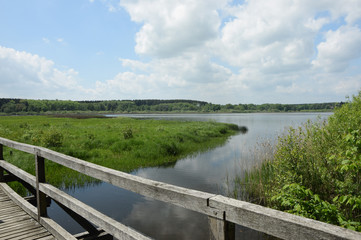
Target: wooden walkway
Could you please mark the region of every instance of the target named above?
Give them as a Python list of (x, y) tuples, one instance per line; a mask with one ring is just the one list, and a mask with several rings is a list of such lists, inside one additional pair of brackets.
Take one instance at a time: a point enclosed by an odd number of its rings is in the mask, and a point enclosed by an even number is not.
[[(21, 143), (0, 137), (0, 189), (4, 189), (0, 194), (0, 239), (51, 239), (66, 240), (75, 240), (93, 238), (100, 239), (110, 239), (149, 240), (150, 238), (135, 230), (119, 222), (78, 200), (46, 182), (45, 175), (45, 159), (59, 164), (83, 174), (150, 198), (168, 203), (206, 215), (209, 220), (210, 233), (211, 239), (222, 240), (230, 240), (235, 239), (235, 224), (241, 225), (282, 239), (293, 240), (304, 239), (361, 240), (361, 233), (329, 224), (298, 216), (219, 195), (198, 191), (151, 180), (111, 169), (69, 156), (41, 147)], [(53, 200), (87, 231), (75, 236), (68, 232), (47, 216), (47, 197)], [(19, 150), (34, 155), (35, 161), (35, 170), (36, 176), (32, 175), (4, 160), (4, 147)], [(36, 197), (37, 207), (32, 205), (13, 191), (7, 184), (12, 181), (19, 181)], [(54, 235), (52, 237), (41, 225)], [(31, 219), (37, 219), (40, 225)], [(17, 206), (10, 203), (10, 198)], [(26, 213), (19, 209), (18, 204)]]
[(48, 231), (10, 199), (6, 193), (0, 188), (0, 239), (5, 240), (5, 239), (18, 240), (22, 239), (25, 240), (49, 240), (56, 239)]

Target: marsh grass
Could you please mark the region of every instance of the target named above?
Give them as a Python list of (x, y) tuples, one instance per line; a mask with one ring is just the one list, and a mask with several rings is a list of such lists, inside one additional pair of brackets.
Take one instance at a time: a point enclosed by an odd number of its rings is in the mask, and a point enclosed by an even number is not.
[[(5, 138), (38, 146), (43, 146), (68, 155), (103, 166), (126, 172), (130, 172), (139, 168), (149, 167), (172, 164), (182, 157), (212, 148), (225, 142), (229, 136), (236, 133), (238, 128), (236, 125), (211, 122), (196, 122), (153, 120), (140, 120), (128, 118), (72, 118), (41, 116), (33, 116), (17, 117), (0, 117), (0, 136)], [(46, 165), (46, 178), (49, 183), (65, 188), (70, 188), (81, 185), (96, 183), (95, 180), (54, 163), (47, 160)], [(11, 149), (5, 147), (4, 158), (8, 161), (34, 175), (34, 156)]]
[[(287, 212), (349, 228), (361, 232), (361, 91), (358, 96), (354, 96), (352, 100), (335, 111), (334, 115), (330, 116), (328, 121), (308, 122), (297, 128), (289, 128), (285, 134), (279, 137), (276, 143), (272, 157), (261, 157), (262, 162), (254, 168), (235, 178), (234, 183), (235, 188), (231, 192), (234, 197), (254, 202)], [(266, 156), (267, 148), (261, 148), (260, 153)], [(258, 152), (255, 157), (260, 157)]]
[(237, 199), (263, 205), (267, 205), (266, 188), (270, 183), (272, 179), (271, 175), (273, 174), (273, 167), (272, 163), (274, 155), (274, 147), (273, 143), (269, 140), (264, 140), (256, 145), (251, 151), (252, 162), (256, 162), (255, 165), (235, 175), (234, 179), (232, 180), (227, 179), (228, 192), (227, 195)]

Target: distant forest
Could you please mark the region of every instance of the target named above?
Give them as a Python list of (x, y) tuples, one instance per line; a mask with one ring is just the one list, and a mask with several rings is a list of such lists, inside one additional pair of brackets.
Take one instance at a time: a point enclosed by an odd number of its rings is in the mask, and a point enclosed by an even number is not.
[(74, 112), (75, 113), (100, 112), (129, 113), (165, 113), (176, 112), (185, 113), (189, 112), (208, 113), (215, 113), (219, 112), (232, 113), (263, 112), (289, 112), (312, 111), (333, 111), (334, 108), (341, 106), (343, 102), (338, 103), (334, 102), (326, 103), (298, 104), (262, 104), (258, 105), (254, 104), (225, 104), (227, 105), (214, 104), (201, 101), (189, 100), (119, 100), (97, 101), (81, 101), (59, 100), (38, 100), (18, 99), (2, 98), (0, 101), (0, 114), (4, 115), (17, 114), (64, 113)]

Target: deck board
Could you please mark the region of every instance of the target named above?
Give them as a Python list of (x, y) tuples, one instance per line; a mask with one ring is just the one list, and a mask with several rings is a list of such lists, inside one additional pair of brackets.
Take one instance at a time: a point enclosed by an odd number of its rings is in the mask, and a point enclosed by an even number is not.
[(17, 205), (5, 194), (0, 187), (0, 239), (25, 240), (55, 240), (54, 236), (50, 234), (47, 230), (31, 217)]

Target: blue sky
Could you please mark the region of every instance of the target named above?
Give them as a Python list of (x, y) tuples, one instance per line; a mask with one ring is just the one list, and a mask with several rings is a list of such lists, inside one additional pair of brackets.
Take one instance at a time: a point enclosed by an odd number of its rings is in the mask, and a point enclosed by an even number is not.
[(54, 0), (11, 1), (0, 0), (0, 97), (9, 98), (92, 100), (127, 99), (191, 99), (223, 104), (230, 103), (301, 103), (341, 101), (361, 90), (361, 0), (336, 1), (332, 0), (273, 0), (252, 0), (244, 1), (212, 0)]

